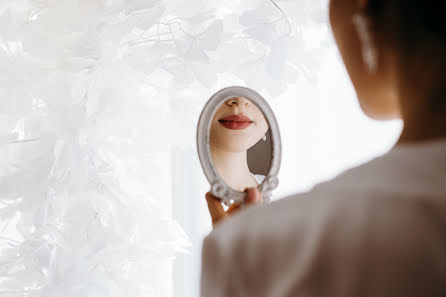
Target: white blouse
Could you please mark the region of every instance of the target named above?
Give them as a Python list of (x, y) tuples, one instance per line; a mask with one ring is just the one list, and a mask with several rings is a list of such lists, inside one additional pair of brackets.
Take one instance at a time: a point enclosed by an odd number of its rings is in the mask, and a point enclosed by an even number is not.
[(446, 139), (426, 143), (398, 145), (388, 153), (366, 164), (347, 171), (331, 181), (318, 185), (311, 192), (291, 196), (264, 206), (254, 206), (237, 214), (218, 225), (204, 241), (202, 257), (201, 297), (267, 297), (314, 296), (377, 297), (446, 296)]

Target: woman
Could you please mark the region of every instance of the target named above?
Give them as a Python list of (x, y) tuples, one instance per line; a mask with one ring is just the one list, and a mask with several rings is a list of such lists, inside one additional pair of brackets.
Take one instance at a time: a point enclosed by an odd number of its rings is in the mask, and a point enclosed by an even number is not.
[[(390, 296), (394, 297), (427, 296), (446, 296), (446, 22), (446, 14), (441, 1), (397, 0), (331, 0), (330, 5), (330, 20), (335, 39), (358, 96), (362, 110), (370, 117), (376, 119), (403, 118), (404, 129), (396, 146), (385, 155), (359, 167), (351, 169), (332, 180), (317, 186), (309, 193), (292, 196), (264, 206), (251, 207), (231, 218), (218, 205), (218, 201), (208, 194), (207, 198), (211, 215), (216, 222), (223, 220), (206, 239), (203, 246), (202, 279), (202, 297), (255, 296)], [(260, 201), (259, 193), (252, 188), (248, 194), (248, 202), (254, 204)]]
[(218, 109), (211, 123), (210, 136), (210, 149), (213, 162), (218, 172), (227, 185), (238, 191), (243, 191), (248, 187), (256, 188), (262, 181), (264, 176), (252, 174), (248, 166), (247, 155), (248, 150), (261, 140), (269, 128), (266, 120), (263, 114), (260, 110), (254, 103), (247, 99), (242, 97), (236, 97), (225, 101)]

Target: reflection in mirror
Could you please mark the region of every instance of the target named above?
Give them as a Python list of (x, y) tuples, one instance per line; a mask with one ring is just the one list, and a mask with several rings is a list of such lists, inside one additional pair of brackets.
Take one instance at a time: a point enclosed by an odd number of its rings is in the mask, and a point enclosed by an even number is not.
[(242, 192), (249, 187), (258, 187), (263, 181), (269, 170), (272, 154), (272, 145), (268, 122), (263, 114), (256, 104), (244, 97), (234, 97), (223, 102), (217, 110), (211, 124), (210, 131), (210, 149), (212, 160), (217, 171), (222, 179), (228, 186), (237, 191)]

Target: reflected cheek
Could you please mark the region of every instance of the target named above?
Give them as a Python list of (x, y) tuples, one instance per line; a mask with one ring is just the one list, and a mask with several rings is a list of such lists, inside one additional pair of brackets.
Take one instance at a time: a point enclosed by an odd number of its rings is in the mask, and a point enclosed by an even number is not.
[(265, 118), (262, 118), (264, 119), (258, 121), (257, 124), (258, 127), (256, 128), (260, 131), (259, 132), (262, 136), (262, 138), (264, 134), (268, 131), (269, 127), (269, 126)]
[(210, 129), (209, 140), (211, 145), (217, 145), (220, 141), (221, 143), (222, 134), (220, 130), (219, 132), (218, 122), (213, 122)]
[(262, 124), (258, 125), (253, 130), (251, 134), (254, 138), (261, 138), (264, 134), (264, 125)]

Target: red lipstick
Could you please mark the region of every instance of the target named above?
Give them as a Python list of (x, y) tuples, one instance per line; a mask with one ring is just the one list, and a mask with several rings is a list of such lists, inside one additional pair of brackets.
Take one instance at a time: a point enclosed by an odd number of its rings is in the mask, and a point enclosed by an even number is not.
[(221, 119), (219, 119), (219, 122), (226, 128), (234, 130), (240, 130), (248, 128), (253, 122), (248, 116), (244, 115), (230, 115), (232, 116), (228, 116)]

